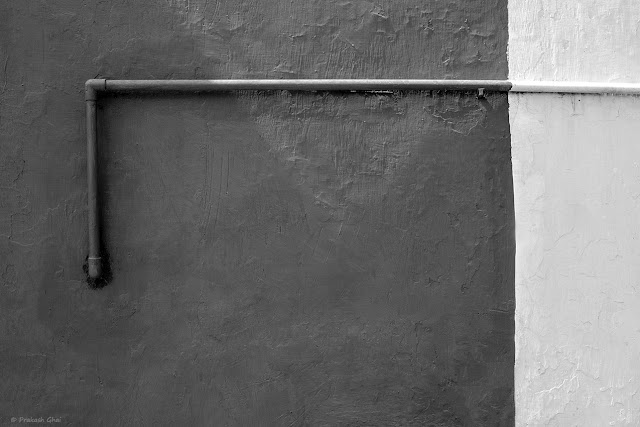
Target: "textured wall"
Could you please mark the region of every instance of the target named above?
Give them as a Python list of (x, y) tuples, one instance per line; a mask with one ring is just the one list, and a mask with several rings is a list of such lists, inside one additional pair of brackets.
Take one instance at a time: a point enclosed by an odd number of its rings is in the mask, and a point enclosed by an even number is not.
[(536, 95), (510, 96), (510, 102), (517, 243), (516, 262), (516, 401), (518, 425), (580, 426), (637, 425), (640, 421), (640, 330), (638, 326), (640, 307), (640, 262), (640, 227), (637, 220), (640, 215), (640, 150), (637, 139), (640, 128), (640, 99), (632, 97)]
[(542, 80), (616, 82), (637, 82), (640, 74), (640, 9), (636, 0), (574, 0), (568, 1), (546, 0), (511, 0), (509, 4), (509, 78), (516, 80)]
[[(638, 425), (640, 421), (639, 377), (640, 337), (637, 326), (640, 301), (638, 294), (638, 208), (637, 124), (640, 100), (631, 97), (530, 95), (509, 94), (516, 222), (516, 416), (518, 425), (550, 425), (565, 426)], [(640, 69), (640, 10), (634, 0), (583, 0), (566, 2), (525, 0), (509, 2), (509, 66), (511, 79), (611, 82), (637, 82)]]
[(11, 416), (59, 416), (71, 424), (147, 424), (288, 425), (356, 423), (387, 425), (509, 425), (513, 419), (513, 219), (507, 97), (495, 94), (480, 102), (471, 94), (346, 95), (269, 93), (187, 97), (103, 98), (99, 113), (104, 206), (104, 242), (110, 253), (113, 281), (101, 290), (88, 289), (81, 267), (86, 255), (86, 187), (83, 82), (90, 77), (137, 78), (320, 77), (506, 77), (506, 2), (369, 3), (365, 2), (120, 2), (41, 1), (3, 3), (0, 7), (0, 237), (0, 412), (3, 424)]

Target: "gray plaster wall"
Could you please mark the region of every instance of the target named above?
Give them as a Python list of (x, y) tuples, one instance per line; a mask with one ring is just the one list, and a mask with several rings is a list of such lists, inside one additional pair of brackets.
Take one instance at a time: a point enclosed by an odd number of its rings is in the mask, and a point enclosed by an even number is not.
[(110, 257), (111, 281), (101, 289), (90, 289), (82, 268), (87, 252), (86, 185), (83, 83), (87, 78), (357, 78), (506, 78), (507, 6), (505, 0), (418, 3), (318, 2), (82, 2), (78, 1), (6, 2), (0, 5), (0, 367), (0, 415), (4, 424), (14, 417), (56, 417), (71, 425), (507, 425), (513, 424), (514, 233), (508, 109), (506, 95), (489, 94), (486, 100), (459, 93), (352, 94), (249, 92), (211, 96), (122, 96), (102, 98), (98, 114), (104, 246)]

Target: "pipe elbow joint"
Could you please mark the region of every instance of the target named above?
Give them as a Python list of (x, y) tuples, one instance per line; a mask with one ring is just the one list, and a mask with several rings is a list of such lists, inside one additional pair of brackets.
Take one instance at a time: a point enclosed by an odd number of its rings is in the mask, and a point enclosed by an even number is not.
[(106, 79), (88, 79), (85, 84), (85, 101), (95, 101), (97, 98), (97, 92), (106, 90)]

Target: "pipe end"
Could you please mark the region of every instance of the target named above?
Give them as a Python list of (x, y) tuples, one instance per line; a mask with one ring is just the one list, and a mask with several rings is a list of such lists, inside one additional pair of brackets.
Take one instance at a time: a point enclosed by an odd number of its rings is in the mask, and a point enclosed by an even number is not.
[(91, 280), (96, 280), (101, 277), (102, 273), (102, 265), (100, 257), (88, 257), (88, 275)]
[(85, 82), (85, 101), (95, 101), (97, 98), (97, 92), (106, 90), (106, 79), (90, 79)]

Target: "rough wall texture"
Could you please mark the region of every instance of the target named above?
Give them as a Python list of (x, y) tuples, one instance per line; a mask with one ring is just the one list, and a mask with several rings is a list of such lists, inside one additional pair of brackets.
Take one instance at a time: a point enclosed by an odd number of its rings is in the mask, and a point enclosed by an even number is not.
[(636, 137), (640, 131), (640, 98), (629, 97), (535, 95), (510, 96), (517, 247), (516, 260), (516, 400), (517, 425), (581, 426), (638, 425), (640, 421), (640, 332), (638, 325), (640, 306), (639, 224), (640, 206), (640, 148)]
[(507, 97), (492, 94), (482, 102), (471, 95), (429, 94), (380, 95), (251, 93), (211, 97), (122, 97), (102, 99), (99, 115), (106, 247), (110, 251), (114, 282), (100, 290), (88, 289), (81, 267), (86, 255), (86, 189), (83, 83), (89, 77), (138, 78), (323, 77), (506, 77), (506, 3), (498, 0), (490, 2), (379, 3), (357, 2), (110, 2), (51, 1), (2, 3), (0, 18), (0, 306), (0, 415), (4, 424), (13, 416), (59, 416), (68, 424), (363, 425), (509, 425), (513, 419), (513, 221)]
[[(527, 95), (509, 94), (514, 170), (514, 193), (517, 230), (516, 287), (516, 416), (518, 425), (596, 426), (609, 425), (638, 425), (640, 421), (639, 371), (640, 337), (637, 326), (640, 301), (638, 291), (638, 190), (637, 137), (640, 100), (630, 97)], [(633, 0), (584, 0), (564, 2), (545, 0), (524, 0), (509, 2), (509, 66), (511, 79), (611, 82), (637, 82), (640, 71), (640, 9)]]
[(574, 0), (568, 1), (546, 0), (511, 0), (509, 4), (509, 66), (511, 79), (611, 82), (637, 82), (640, 74), (640, 10), (637, 0)]

